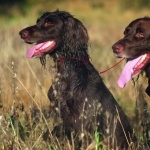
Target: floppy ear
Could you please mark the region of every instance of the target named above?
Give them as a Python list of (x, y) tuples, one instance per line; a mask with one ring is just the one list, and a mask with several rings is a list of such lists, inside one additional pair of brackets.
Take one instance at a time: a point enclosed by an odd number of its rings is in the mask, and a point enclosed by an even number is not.
[(64, 48), (65, 52), (68, 48), (69, 52), (70, 50), (75, 54), (84, 53), (84, 51), (88, 49), (88, 40), (89, 40), (87, 31), (86, 29), (81, 22), (77, 19), (71, 16), (66, 19), (64, 19), (64, 32), (63, 36)]

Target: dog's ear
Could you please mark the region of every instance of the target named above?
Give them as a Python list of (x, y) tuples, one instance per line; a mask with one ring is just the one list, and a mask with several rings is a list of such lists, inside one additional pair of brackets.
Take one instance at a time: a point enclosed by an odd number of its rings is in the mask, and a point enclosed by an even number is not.
[[(88, 48), (87, 49), (88, 45), (88, 40), (89, 40), (87, 31), (83, 24), (77, 19), (71, 16), (68, 19), (64, 20), (64, 32), (65, 30), (64, 35), (64, 43), (69, 44), (64, 46), (66, 46), (65, 48), (66, 50), (68, 46), (70, 50), (84, 50), (82, 49), (87, 50)], [(65, 42), (66, 40), (70, 42)]]
[[(68, 39), (71, 40), (67, 43), (72, 42), (74, 42), (69, 45), (74, 44), (77, 46), (81, 45), (81, 46), (85, 45), (85, 43), (87, 44), (89, 39), (88, 36), (87, 30), (86, 29), (82, 23), (82, 22), (77, 19), (69, 13), (68, 12), (56, 10), (56, 12), (63, 21), (64, 23), (64, 27), (65, 31), (64, 32), (66, 33), (65, 37), (68, 41)], [(87, 50), (87, 47), (86, 48)]]

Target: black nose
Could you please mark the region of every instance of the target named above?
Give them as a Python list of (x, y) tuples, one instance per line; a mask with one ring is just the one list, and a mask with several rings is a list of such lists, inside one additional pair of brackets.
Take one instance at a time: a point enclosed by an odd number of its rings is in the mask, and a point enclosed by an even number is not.
[(20, 37), (24, 39), (28, 37), (29, 33), (27, 30), (21, 30), (19, 33), (19, 35), (22, 36)]
[(118, 43), (117, 43), (112, 46), (113, 52), (118, 53), (122, 52), (124, 48), (122, 44)]

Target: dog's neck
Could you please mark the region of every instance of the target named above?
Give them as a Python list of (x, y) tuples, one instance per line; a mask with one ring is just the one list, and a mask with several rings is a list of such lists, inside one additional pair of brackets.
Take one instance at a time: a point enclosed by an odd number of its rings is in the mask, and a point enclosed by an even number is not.
[[(66, 69), (72, 71), (76, 69), (74, 68), (80, 68), (82, 71), (82, 68), (84, 68), (88, 65), (91, 64), (89, 58), (88, 53), (87, 55), (82, 54), (78, 55), (80, 54), (69, 54), (63, 55), (55, 53), (53, 56), (51, 55), (55, 64), (55, 69), (56, 67), (57, 72), (62, 73), (66, 71)], [(83, 67), (84, 65), (85, 67)]]
[(55, 63), (63, 63), (67, 62), (65, 63), (70, 62), (76, 63), (75, 62), (85, 63), (89, 63), (90, 62), (89, 57), (89, 56), (86, 52), (82, 51), (83, 52), (74, 53), (76, 52), (72, 53), (69, 53), (69, 54), (65, 52), (65, 53), (62, 54), (61, 52), (59, 53), (55, 53), (52, 55), (51, 55)]
[(73, 57), (68, 57), (70, 58), (62, 58), (57, 60), (58, 63), (61, 63), (62, 61), (62, 63), (66, 61), (66, 59), (68, 59), (78, 61), (84, 63), (88, 63), (89, 61), (89, 59), (85, 59)]

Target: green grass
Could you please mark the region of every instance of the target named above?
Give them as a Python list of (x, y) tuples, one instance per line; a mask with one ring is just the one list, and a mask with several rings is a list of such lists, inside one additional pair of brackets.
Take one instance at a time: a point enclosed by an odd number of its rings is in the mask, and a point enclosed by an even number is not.
[[(91, 57), (92, 62), (98, 71), (102, 71), (110, 67), (119, 60), (113, 55), (111, 47), (116, 41), (122, 37), (124, 29), (132, 20), (149, 14), (149, 10), (144, 9), (140, 11), (124, 10), (118, 5), (117, 1), (103, 3), (98, 1), (78, 1), (73, 2), (67, 1), (56, 3), (47, 3), (47, 5), (43, 7), (40, 3), (36, 5), (31, 9), (27, 9), (27, 15), (23, 16), (14, 7), (13, 15), (11, 18), (4, 15), (0, 17), (1, 24), (0, 28), (1, 34), (0, 39), (1, 43), (0, 48), (0, 92), (0, 117), (3, 117), (0, 121), (0, 142), (0, 149), (10, 149), (12, 148), (16, 150), (25, 148), (32, 149), (61, 149), (56, 137), (53, 137), (49, 134), (44, 141), (42, 135), (47, 132), (46, 129), (50, 132), (53, 128), (53, 118), (49, 117), (51, 115), (49, 111), (50, 103), (47, 97), (47, 92), (51, 84), (51, 80), (53, 76), (53, 69), (51, 68), (52, 62), (48, 61), (46, 70), (43, 70), (41, 65), (39, 59), (28, 59), (25, 57), (28, 46), (21, 40), (18, 34), (21, 29), (27, 26), (34, 24), (40, 13), (46, 10), (50, 11), (59, 8), (59, 9), (68, 11), (81, 20), (88, 30), (90, 39), (89, 53)], [(135, 105), (137, 94), (137, 89), (131, 81), (124, 89), (120, 89), (117, 85), (117, 80), (121, 72), (121, 69), (125, 62), (123, 62), (113, 69), (101, 75), (105, 83), (126, 113), (131, 123), (135, 128), (135, 132), (137, 132), (137, 123), (135, 111)], [(100, 137), (95, 132), (95, 141), (97, 145), (100, 145), (99, 141)], [(140, 83), (146, 82), (146, 78), (141, 78)], [(144, 138), (141, 134), (140, 138), (143, 143)], [(149, 98), (146, 97), (148, 104), (150, 104)], [(65, 145), (70, 149), (70, 144)], [(49, 141), (50, 138), (52, 142)], [(64, 139), (66, 143), (68, 142)]]

